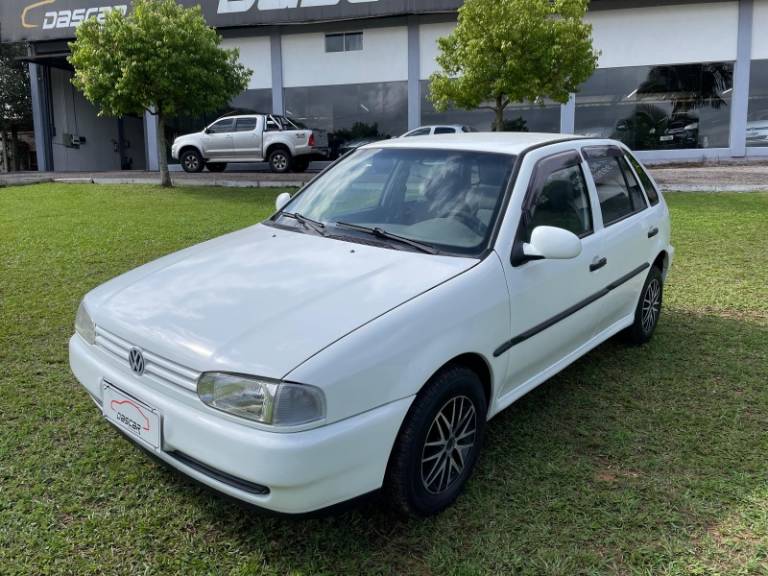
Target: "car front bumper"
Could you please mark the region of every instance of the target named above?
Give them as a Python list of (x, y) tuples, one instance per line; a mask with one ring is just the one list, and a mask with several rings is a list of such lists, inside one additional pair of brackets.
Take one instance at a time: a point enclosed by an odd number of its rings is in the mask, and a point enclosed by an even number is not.
[(254, 505), (280, 513), (299, 514), (319, 510), (381, 488), (389, 455), (399, 428), (413, 398), (402, 399), (347, 419), (307, 431), (286, 433), (264, 431), (217, 414), (195, 397), (180, 401), (179, 394), (194, 394), (146, 382), (75, 334), (69, 344), (71, 370), (97, 404), (101, 404), (103, 381), (157, 409), (162, 417), (161, 447), (156, 449), (126, 434), (132, 440), (166, 463), (187, 475), (221, 492)]

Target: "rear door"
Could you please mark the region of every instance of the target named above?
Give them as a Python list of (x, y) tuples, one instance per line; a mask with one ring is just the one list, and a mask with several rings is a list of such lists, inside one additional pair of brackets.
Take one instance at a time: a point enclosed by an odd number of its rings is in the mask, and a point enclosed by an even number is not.
[(252, 117), (240, 117), (236, 119), (233, 136), (233, 156), (244, 161), (258, 161), (262, 159), (262, 126), (263, 118), (254, 116)]
[(207, 160), (214, 160), (231, 157), (233, 153), (233, 142), (234, 118), (224, 118), (211, 125), (207, 130), (204, 140), (204, 154)]
[(599, 206), (602, 230), (598, 233), (600, 240), (599, 256), (604, 265), (594, 273), (599, 278), (602, 285), (610, 289), (609, 293), (602, 299), (604, 310), (611, 324), (622, 323), (633, 313), (643, 284), (655, 255), (652, 254), (658, 227), (643, 191), (622, 150), (617, 146), (585, 146), (582, 150), (589, 169), (589, 185), (594, 190)]

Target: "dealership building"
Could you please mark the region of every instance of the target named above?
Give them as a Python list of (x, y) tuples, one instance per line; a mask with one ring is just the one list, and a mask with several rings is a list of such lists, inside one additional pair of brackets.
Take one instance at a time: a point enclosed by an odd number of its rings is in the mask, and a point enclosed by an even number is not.
[[(601, 52), (598, 70), (566, 104), (526, 103), (510, 106), (505, 115), (508, 129), (576, 133), (621, 139), (647, 160), (687, 160), (768, 157), (768, 0), (695, 1), (592, 0), (587, 20), (593, 25), (594, 44)], [(420, 125), (443, 123), (467, 125), (489, 131), (494, 113), (484, 110), (436, 112), (429, 99), (429, 77), (436, 69), (437, 39), (450, 33), (456, 23), (458, 0), (181, 0), (184, 5), (201, 4), (206, 20), (222, 34), (224, 46), (239, 48), (241, 61), (253, 71), (248, 90), (233, 100), (231, 108), (289, 115), (312, 127), (326, 131), (333, 145), (364, 137), (394, 137)], [(4, 41), (28, 41), (37, 158), (40, 170), (157, 169), (157, 127), (153, 116), (116, 118), (97, 117), (97, 110), (70, 83), (73, 71), (67, 61), (68, 46), (78, 23), (88, 17), (98, 17), (110, 10), (130, 11), (130, 0), (4, 0), (0, 6), (0, 38)], [(170, 124), (168, 137), (200, 129), (215, 116), (181, 119)]]

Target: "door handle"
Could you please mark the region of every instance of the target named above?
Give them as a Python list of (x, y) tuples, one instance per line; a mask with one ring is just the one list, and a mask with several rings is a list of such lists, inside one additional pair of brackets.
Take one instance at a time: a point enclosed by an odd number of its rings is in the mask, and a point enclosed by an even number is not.
[(659, 232), (659, 228), (654, 226), (648, 231), (648, 235), (647, 233), (648, 238), (652, 238), (656, 236)]
[(607, 258), (603, 257), (595, 257), (589, 268), (591, 273), (603, 267), (607, 264)]

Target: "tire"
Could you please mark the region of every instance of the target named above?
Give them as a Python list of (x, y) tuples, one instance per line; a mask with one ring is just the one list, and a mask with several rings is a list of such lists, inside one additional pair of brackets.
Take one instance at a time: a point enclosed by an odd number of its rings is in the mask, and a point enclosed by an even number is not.
[(227, 165), (227, 163), (207, 163), (206, 166), (209, 171), (209, 172), (213, 172), (218, 173), (222, 172), (226, 169)]
[(286, 173), (290, 171), (292, 166), (292, 158), (290, 152), (286, 149), (281, 147), (273, 149), (269, 154), (268, 159), (271, 171), (275, 173)]
[(190, 148), (183, 151), (180, 156), (180, 162), (184, 171), (190, 173), (198, 173), (202, 171), (205, 166), (205, 162), (200, 153), (196, 149)]
[[(462, 365), (454, 365), (441, 370), (428, 383), (417, 396), (402, 425), (391, 454), (383, 487), (390, 501), (404, 514), (414, 516), (429, 516), (441, 512), (456, 500), (473, 470), (479, 453), (486, 422), (487, 403), (480, 378), (474, 371)], [(462, 444), (455, 444), (457, 436)], [(467, 449), (456, 448), (463, 444)]]
[(308, 168), (310, 160), (307, 159), (299, 157), (300, 158), (294, 158), (293, 163), (293, 169), (295, 172), (304, 173)]
[(647, 343), (652, 337), (657, 326), (661, 311), (663, 299), (663, 279), (661, 270), (656, 266), (652, 266), (644, 284), (641, 293), (636, 309), (634, 323), (625, 332), (626, 339), (630, 344), (639, 345)]

